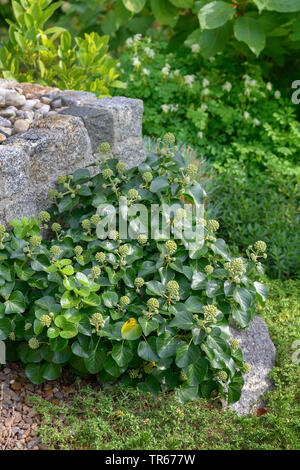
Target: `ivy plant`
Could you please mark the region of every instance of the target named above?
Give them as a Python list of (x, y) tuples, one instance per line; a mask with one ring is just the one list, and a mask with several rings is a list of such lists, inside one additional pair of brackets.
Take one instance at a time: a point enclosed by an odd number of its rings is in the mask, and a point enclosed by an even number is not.
[[(190, 223), (193, 228), (201, 226), (202, 234), (201, 242), (191, 246), (189, 238), (175, 236), (179, 221), (185, 218), (186, 203), (197, 209), (203, 204), (205, 193), (199, 182), (198, 166), (185, 161), (175, 145), (173, 134), (167, 134), (140, 167), (127, 170), (124, 163), (112, 158), (109, 143), (100, 144), (99, 171), (78, 170), (72, 175), (61, 175), (58, 179), (58, 187), (49, 193), (52, 204), (49, 210), (40, 213), (38, 219), (25, 217), (11, 222), (13, 230), (8, 233), (4, 226), (0, 226), (0, 339), (6, 342), (8, 359), (20, 359), (30, 380), (36, 384), (59, 377), (64, 367), (69, 366), (77, 375), (96, 374), (101, 382), (120, 380), (126, 386), (138, 386), (141, 390), (155, 394), (160, 390), (176, 389), (181, 402), (204, 396), (219, 396), (231, 403), (239, 399), (243, 383), (243, 374), (250, 371), (249, 364), (244, 362), (238, 342), (230, 338), (230, 323), (245, 329), (252, 319), (257, 303), (264, 304), (268, 289), (258, 280), (263, 271), (261, 260), (267, 256), (265, 243), (260, 240), (248, 248), (246, 257), (233, 257), (224, 241), (217, 237), (218, 221), (193, 217)], [(172, 207), (169, 219), (170, 233), (168, 237), (147, 235), (146, 224), (141, 225), (138, 215), (132, 209), (136, 203), (149, 209), (166, 204)], [(100, 208), (115, 208), (117, 226), (109, 229), (107, 238), (100, 234), (102, 221), (110, 219), (111, 212), (101, 213)], [(128, 213), (128, 236), (121, 239), (120, 223)], [(41, 233), (46, 229), (51, 230), (52, 236), (43, 241)]]

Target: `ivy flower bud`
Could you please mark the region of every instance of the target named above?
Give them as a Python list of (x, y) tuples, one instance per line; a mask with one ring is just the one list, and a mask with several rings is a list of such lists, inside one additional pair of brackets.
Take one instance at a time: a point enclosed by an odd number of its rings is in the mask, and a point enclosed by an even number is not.
[(29, 241), (32, 246), (33, 247), (37, 247), (41, 245), (42, 239), (40, 236), (33, 236), (31, 237), (30, 237)]
[(164, 138), (164, 142), (168, 145), (174, 144), (175, 142), (175, 138), (174, 134), (169, 132), (165, 134), (163, 140)]
[(157, 312), (159, 308), (159, 301), (155, 298), (150, 298), (149, 300), (148, 298), (147, 305), (148, 307), (151, 312)]
[(106, 258), (106, 256), (104, 252), (97, 252), (95, 256), (95, 260), (100, 263), (104, 263), (104, 262)]
[(92, 275), (93, 279), (96, 279), (100, 276), (101, 272), (101, 268), (100, 270), (99, 266), (93, 266), (91, 270)]
[(74, 250), (74, 251), (76, 255), (76, 256), (80, 256), (83, 252), (83, 248), (80, 246), (76, 246)]
[(38, 216), (38, 220), (43, 223), (47, 223), (49, 222), (51, 218), (50, 214), (46, 211), (41, 211), (43, 212), (40, 212)]
[(239, 347), (239, 341), (235, 339), (231, 339), (233, 340), (229, 340), (231, 341), (229, 342), (231, 347), (233, 351), (236, 351)]
[(131, 369), (129, 372), (129, 377), (132, 379), (137, 379), (139, 376), (139, 371), (136, 369)]
[(4, 225), (2, 224), (0, 224), (0, 236), (2, 236), (6, 231), (6, 229)]
[(233, 277), (234, 278), (239, 278), (246, 270), (244, 266), (243, 261), (241, 258), (237, 258), (229, 262), (224, 265), (225, 267)]
[(206, 265), (208, 266), (205, 266), (204, 270), (207, 275), (211, 275), (213, 273), (214, 269), (214, 267), (210, 265)]
[(116, 167), (119, 173), (123, 173), (124, 172), (126, 168), (126, 164), (122, 162), (118, 162), (118, 165), (117, 163)]
[(96, 226), (100, 221), (101, 220), (100, 216), (96, 215), (93, 215), (90, 220), (91, 220), (91, 223)]
[(103, 144), (102, 142), (98, 148), (98, 150), (102, 153), (107, 154), (111, 152), (111, 147), (109, 143), (107, 142), (103, 142)]
[(217, 308), (213, 305), (206, 305), (202, 307), (204, 308), (203, 309), (204, 317), (206, 321), (213, 321), (215, 320), (218, 313), (218, 312)]
[(130, 304), (130, 300), (128, 296), (122, 296), (120, 299), (120, 304), (124, 307)]
[(186, 174), (191, 177), (195, 177), (197, 175), (198, 171), (198, 170), (197, 166), (193, 165), (194, 164), (189, 164), (188, 166), (187, 164), (186, 170)]
[(151, 172), (145, 172), (142, 176), (142, 177), (146, 184), (150, 183), (152, 181), (153, 177)]
[(119, 236), (119, 235), (118, 231), (114, 230), (113, 230), (111, 231), (110, 231), (108, 236), (109, 238), (110, 239), (115, 241), (118, 240)]
[(166, 292), (172, 297), (177, 297), (178, 295), (179, 289), (179, 285), (176, 281), (172, 280), (174, 281), (169, 281), (166, 286)]
[(251, 372), (251, 365), (249, 363), (245, 362), (243, 365), (243, 373), (247, 374)]
[(121, 257), (123, 258), (127, 256), (129, 252), (129, 247), (127, 245), (123, 245), (119, 247), (118, 251)]
[(91, 223), (89, 219), (84, 219), (81, 223), (82, 228), (85, 230), (89, 230), (91, 227)]
[(208, 230), (215, 231), (217, 231), (219, 228), (219, 222), (215, 220), (208, 220), (207, 227), (208, 225)]
[(182, 381), (186, 381), (188, 377), (187, 377), (186, 373), (182, 370), (180, 372), (180, 377)]
[(176, 242), (172, 240), (168, 240), (165, 244), (166, 249), (169, 255), (170, 254), (174, 254), (177, 250), (177, 246)]
[(147, 243), (148, 239), (147, 235), (145, 234), (140, 234), (137, 239), (138, 243), (143, 246), (144, 245)]
[(52, 322), (52, 320), (50, 316), (48, 315), (42, 315), (40, 319), (40, 321), (42, 325), (47, 327), (49, 328)]
[(57, 183), (59, 184), (63, 184), (65, 183), (67, 179), (66, 175), (59, 175), (57, 179)]
[(53, 257), (58, 257), (61, 253), (61, 248), (59, 246), (55, 245), (54, 245), (50, 248), (50, 252)]
[(153, 367), (152, 363), (146, 363), (148, 364), (144, 364), (143, 368), (145, 373), (147, 374), (151, 374), (153, 369)]
[(263, 241), (256, 241), (254, 245), (254, 249), (258, 252), (263, 253), (266, 251), (267, 247), (266, 243)]
[(8, 338), (12, 341), (15, 341), (16, 337), (14, 332), (11, 332), (8, 337), (10, 337)]
[(29, 347), (34, 350), (39, 348), (40, 343), (39, 342), (36, 338), (32, 337), (34, 338), (30, 338), (28, 342)]
[(26, 330), (24, 331), (27, 331), (31, 329), (32, 325), (31, 323), (25, 323), (24, 329)]
[(93, 326), (95, 326), (96, 330), (100, 330), (99, 329), (104, 327), (105, 323), (105, 321), (101, 313), (94, 313), (90, 319), (90, 324)]
[(217, 378), (222, 382), (226, 382), (228, 378), (228, 373), (227, 375), (226, 371), (219, 371), (217, 374)]
[(139, 194), (137, 190), (135, 189), (130, 189), (128, 192), (128, 198), (131, 200), (135, 200), (139, 198)]
[(113, 171), (110, 169), (106, 169), (104, 170), (103, 170), (102, 174), (104, 179), (108, 179), (112, 177), (113, 175)]
[(139, 289), (139, 288), (143, 287), (143, 286), (145, 282), (143, 278), (139, 277), (135, 279), (134, 283), (135, 287)]
[(51, 229), (53, 230), (51, 231), (57, 232), (61, 230), (61, 225), (58, 223), (53, 223)]

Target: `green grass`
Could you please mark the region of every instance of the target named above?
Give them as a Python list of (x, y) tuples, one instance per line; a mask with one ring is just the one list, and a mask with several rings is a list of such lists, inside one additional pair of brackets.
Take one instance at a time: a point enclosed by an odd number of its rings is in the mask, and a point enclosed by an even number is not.
[(125, 389), (118, 386), (105, 388), (99, 392), (94, 391), (89, 387), (82, 388), (79, 394), (73, 398), (73, 405), (61, 404), (57, 406), (39, 399), (35, 399), (37, 409), (43, 418), (39, 431), (43, 443), (53, 449), (75, 449), (120, 450), (143, 449), (147, 450), (216, 449), (268, 449), (287, 449), (291, 450), (300, 449), (300, 365), (292, 363), (293, 342), (300, 338), (300, 281), (288, 281), (268, 281), (270, 293), (266, 308), (261, 312), (269, 327), (270, 334), (277, 348), (277, 362), (272, 374), (276, 389), (267, 395), (267, 413), (259, 417), (253, 415), (238, 417), (234, 412), (221, 410), (215, 404), (200, 400), (183, 405), (176, 401), (174, 394), (162, 394), (158, 397), (146, 396), (134, 390)]

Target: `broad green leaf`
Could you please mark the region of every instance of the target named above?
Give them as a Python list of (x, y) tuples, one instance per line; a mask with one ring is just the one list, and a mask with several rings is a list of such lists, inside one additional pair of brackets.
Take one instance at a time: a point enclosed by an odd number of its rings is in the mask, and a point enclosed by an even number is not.
[(178, 367), (182, 368), (186, 367), (191, 364), (195, 363), (200, 357), (200, 352), (199, 347), (193, 344), (188, 345), (190, 344), (182, 342), (177, 348), (175, 362)]
[(175, 326), (181, 329), (188, 330), (190, 330), (194, 325), (195, 327), (195, 320), (191, 312), (186, 311), (182, 311), (177, 313), (176, 313), (175, 317), (171, 320), (170, 325), (171, 326)]
[(187, 382), (190, 386), (195, 386), (202, 383), (206, 374), (208, 367), (208, 362), (205, 358), (201, 357), (198, 357), (197, 361), (187, 366), (188, 367), (184, 370), (187, 376), (188, 377)]
[(42, 377), (47, 380), (55, 380), (61, 375), (62, 367), (58, 364), (46, 363), (42, 365), (41, 372)]
[(189, 9), (193, 7), (194, 1), (195, 0), (169, 0), (175, 7), (185, 9)]
[(125, 343), (121, 343), (123, 344), (117, 344), (113, 347), (112, 352), (112, 356), (113, 358), (119, 366), (120, 367), (127, 367), (132, 359), (133, 358), (133, 354), (130, 347)]
[(148, 362), (155, 362), (159, 361), (159, 357), (157, 355), (154, 350), (155, 346), (154, 344), (150, 345), (150, 343), (142, 341), (139, 345), (138, 348), (138, 355), (143, 359)]
[(228, 249), (228, 248), (224, 240), (222, 239), (217, 239), (216, 242), (211, 245), (211, 248), (215, 254), (218, 254), (228, 261), (232, 260), (231, 259)]
[(60, 336), (65, 339), (69, 339), (74, 337), (77, 336), (78, 332), (78, 331), (77, 327), (73, 324), (72, 323), (69, 323), (65, 324), (62, 331), (60, 331)]
[(228, 21), (233, 18), (234, 14), (235, 14), (235, 10), (231, 4), (223, 1), (214, 1), (207, 4), (202, 7), (198, 14), (198, 18), (202, 29), (214, 29), (224, 25)]
[(0, 340), (6, 340), (9, 334), (12, 330), (12, 328), (11, 321), (7, 318), (2, 318), (4, 319), (0, 319)]
[(108, 308), (113, 308), (118, 302), (118, 294), (115, 292), (105, 292), (102, 294), (102, 298), (104, 305)]
[(254, 282), (254, 286), (257, 293), (259, 297), (263, 303), (266, 301), (268, 293), (268, 287), (263, 284), (259, 282)]
[(26, 309), (26, 303), (24, 295), (19, 291), (15, 291), (10, 295), (8, 300), (5, 303), (5, 312), (6, 314), (19, 313), (24, 313)]
[(194, 296), (190, 296), (186, 301), (185, 304), (184, 304), (188, 312), (197, 313), (201, 312), (203, 306), (203, 302), (201, 301), (199, 297)]
[(144, 7), (146, 3), (146, 0), (122, 0), (123, 3), (127, 10), (128, 10), (133, 13), (139, 13)]
[(264, 31), (259, 21), (249, 16), (241, 16), (235, 21), (234, 28), (234, 33), (237, 40), (245, 42), (253, 53), (257, 56), (259, 56), (260, 52), (264, 49), (266, 41)]
[(249, 291), (244, 288), (237, 288), (234, 293), (233, 296), (233, 297), (238, 303), (242, 309), (246, 311), (250, 309), (253, 304), (253, 298)]
[(262, 3), (265, 9), (270, 11), (274, 11), (282, 13), (290, 13), (300, 11), (300, 4), (299, 0), (254, 0), (257, 5), (261, 10), (262, 8)]
[(44, 380), (43, 376), (42, 375), (42, 364), (36, 364), (32, 363), (34, 364), (27, 364), (26, 368), (25, 369), (26, 376), (30, 379), (29, 380), (35, 384), (41, 384)]
[(183, 386), (176, 391), (176, 395), (179, 401), (184, 404), (190, 401), (195, 400), (199, 397), (198, 390), (198, 386), (191, 386), (185, 385), (187, 386)]
[(103, 367), (106, 357), (106, 355), (104, 351), (98, 348), (97, 350), (94, 350), (90, 352), (88, 358), (85, 358), (84, 361), (86, 367), (88, 371), (92, 374), (96, 374), (100, 372), (100, 371)]
[(166, 334), (161, 335), (158, 337), (156, 342), (157, 352), (160, 358), (165, 359), (170, 357), (175, 356), (177, 347), (180, 342), (180, 340), (169, 333), (164, 333)]
[(156, 378), (154, 376), (150, 375), (151, 376), (146, 377), (145, 381), (143, 382), (138, 383), (138, 389), (145, 393), (150, 393), (150, 394), (155, 396), (158, 394), (160, 387), (160, 385)]
[(167, 178), (163, 176), (157, 176), (152, 182), (150, 186), (150, 191), (154, 193), (159, 193), (163, 190), (168, 188), (169, 186), (169, 182)]
[(233, 308), (232, 311), (232, 317), (237, 324), (240, 328), (244, 328), (248, 326), (251, 320), (252, 315), (251, 314), (251, 310), (244, 310), (240, 308)]
[(151, 295), (152, 294), (156, 295), (161, 296), (164, 294), (165, 290), (165, 288), (161, 282), (154, 280), (155, 281), (150, 281), (146, 283), (147, 287), (147, 293)]
[[(167, 0), (151, 0), (151, 8), (155, 17), (160, 23), (173, 27), (176, 25), (178, 18), (178, 12), (174, 5), (173, 5)], [(153, 192), (152, 188), (150, 190)]]

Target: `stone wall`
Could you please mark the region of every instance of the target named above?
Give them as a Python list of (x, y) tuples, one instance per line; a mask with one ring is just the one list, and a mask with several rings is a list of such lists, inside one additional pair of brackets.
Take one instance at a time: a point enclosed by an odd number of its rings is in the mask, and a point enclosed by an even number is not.
[(55, 100), (61, 100), (62, 110), (45, 118), (34, 120), (28, 131), (19, 133), (7, 138), (0, 146), (0, 222), (7, 225), (10, 220), (24, 216), (36, 215), (43, 209), (47, 208), (47, 197), (49, 189), (54, 187), (58, 175), (71, 173), (78, 168), (83, 168), (97, 159), (94, 154), (101, 142), (109, 142), (115, 157), (126, 163), (128, 167), (133, 167), (143, 161), (145, 156), (142, 138), (142, 127), (143, 105), (142, 101), (120, 97), (97, 99), (93, 93), (72, 91), (66, 91), (55, 94)]

